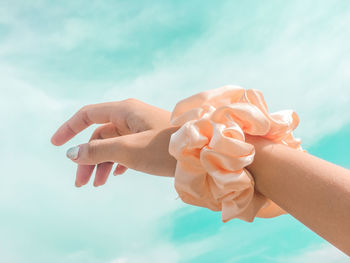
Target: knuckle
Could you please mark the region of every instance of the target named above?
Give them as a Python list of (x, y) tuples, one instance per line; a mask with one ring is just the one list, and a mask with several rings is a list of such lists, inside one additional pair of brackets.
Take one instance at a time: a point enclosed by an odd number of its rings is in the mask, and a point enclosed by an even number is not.
[(79, 110), (79, 112), (86, 112), (90, 106), (91, 105), (86, 105), (82, 106)]
[(89, 117), (88, 114), (89, 105), (85, 105), (87, 106), (83, 106), (78, 112), (78, 114), (82, 122), (87, 126), (91, 125), (92, 123), (92, 122)]
[(91, 161), (96, 161), (98, 157), (98, 140), (93, 140), (89, 142), (88, 147), (88, 159)]
[(125, 103), (134, 104), (138, 102), (139, 101), (135, 98), (128, 98), (124, 100)]

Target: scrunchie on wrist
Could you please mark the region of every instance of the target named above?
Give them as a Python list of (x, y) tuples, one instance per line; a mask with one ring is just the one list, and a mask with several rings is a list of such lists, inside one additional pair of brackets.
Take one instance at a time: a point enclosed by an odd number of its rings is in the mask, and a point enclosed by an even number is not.
[(171, 124), (177, 126), (181, 126), (171, 137), (169, 145), (169, 152), (177, 161), (174, 186), (182, 201), (189, 204), (208, 208), (214, 211), (222, 211), (222, 221), (226, 222), (234, 218), (238, 218), (251, 223), (255, 217), (269, 218), (287, 213), (272, 201), (254, 190), (254, 179), (245, 167), (254, 161), (255, 150), (253, 145), (245, 142), (245, 134), (260, 136), (278, 143), (284, 144), (290, 147), (301, 150), (300, 139), (294, 138), (292, 132), (298, 125), (299, 119), (296, 113), (291, 110), (284, 110), (270, 114), (261, 91), (250, 89), (246, 90), (237, 86), (226, 86), (219, 88), (199, 93), (177, 103), (172, 113)]

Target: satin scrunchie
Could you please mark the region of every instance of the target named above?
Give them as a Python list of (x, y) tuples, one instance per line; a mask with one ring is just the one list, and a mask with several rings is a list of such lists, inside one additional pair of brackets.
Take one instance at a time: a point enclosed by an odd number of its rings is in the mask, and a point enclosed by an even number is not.
[(255, 151), (254, 146), (245, 142), (245, 134), (260, 136), (278, 143), (284, 144), (290, 147), (301, 150), (300, 140), (293, 137), (292, 131), (298, 126), (299, 118), (293, 110), (285, 110), (269, 114), (262, 92), (252, 89), (246, 90), (237, 86), (225, 86), (223, 87), (198, 93), (177, 103), (172, 113), (171, 124), (177, 126), (181, 126), (171, 137), (169, 145), (169, 152), (177, 161), (175, 173), (175, 188), (182, 201), (189, 204), (208, 208), (214, 211), (222, 211), (222, 221), (226, 222), (234, 218), (238, 218), (251, 223), (255, 217), (270, 218), (287, 213), (269, 199), (254, 190), (254, 179), (245, 167), (253, 162)]

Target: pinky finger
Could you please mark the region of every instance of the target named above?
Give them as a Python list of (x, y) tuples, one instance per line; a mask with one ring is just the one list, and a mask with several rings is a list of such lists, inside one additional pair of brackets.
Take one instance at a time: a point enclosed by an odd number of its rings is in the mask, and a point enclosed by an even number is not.
[(117, 176), (118, 175), (125, 173), (125, 172), (128, 168), (120, 164), (118, 164), (115, 169), (113, 173), (113, 175)]

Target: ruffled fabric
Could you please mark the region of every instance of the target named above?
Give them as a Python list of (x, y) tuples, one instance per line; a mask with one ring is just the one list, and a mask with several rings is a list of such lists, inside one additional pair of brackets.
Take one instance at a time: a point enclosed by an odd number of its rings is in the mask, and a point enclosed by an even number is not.
[(177, 164), (175, 174), (175, 188), (182, 201), (189, 204), (208, 208), (214, 211), (222, 211), (222, 221), (226, 222), (234, 218), (238, 218), (251, 223), (255, 217), (271, 218), (287, 213), (269, 199), (254, 190), (254, 179), (245, 167), (253, 162), (255, 151), (254, 146), (245, 142), (245, 134), (260, 136), (278, 143), (284, 144), (290, 147), (301, 150), (300, 140), (293, 137), (292, 131), (298, 126), (299, 118), (293, 110), (285, 110), (269, 114), (262, 92), (252, 89), (246, 90), (237, 86), (225, 86), (212, 90), (206, 91), (196, 94), (177, 103), (172, 113), (171, 120), (171, 125), (182, 126), (171, 137), (169, 147), (169, 153), (177, 159)]

